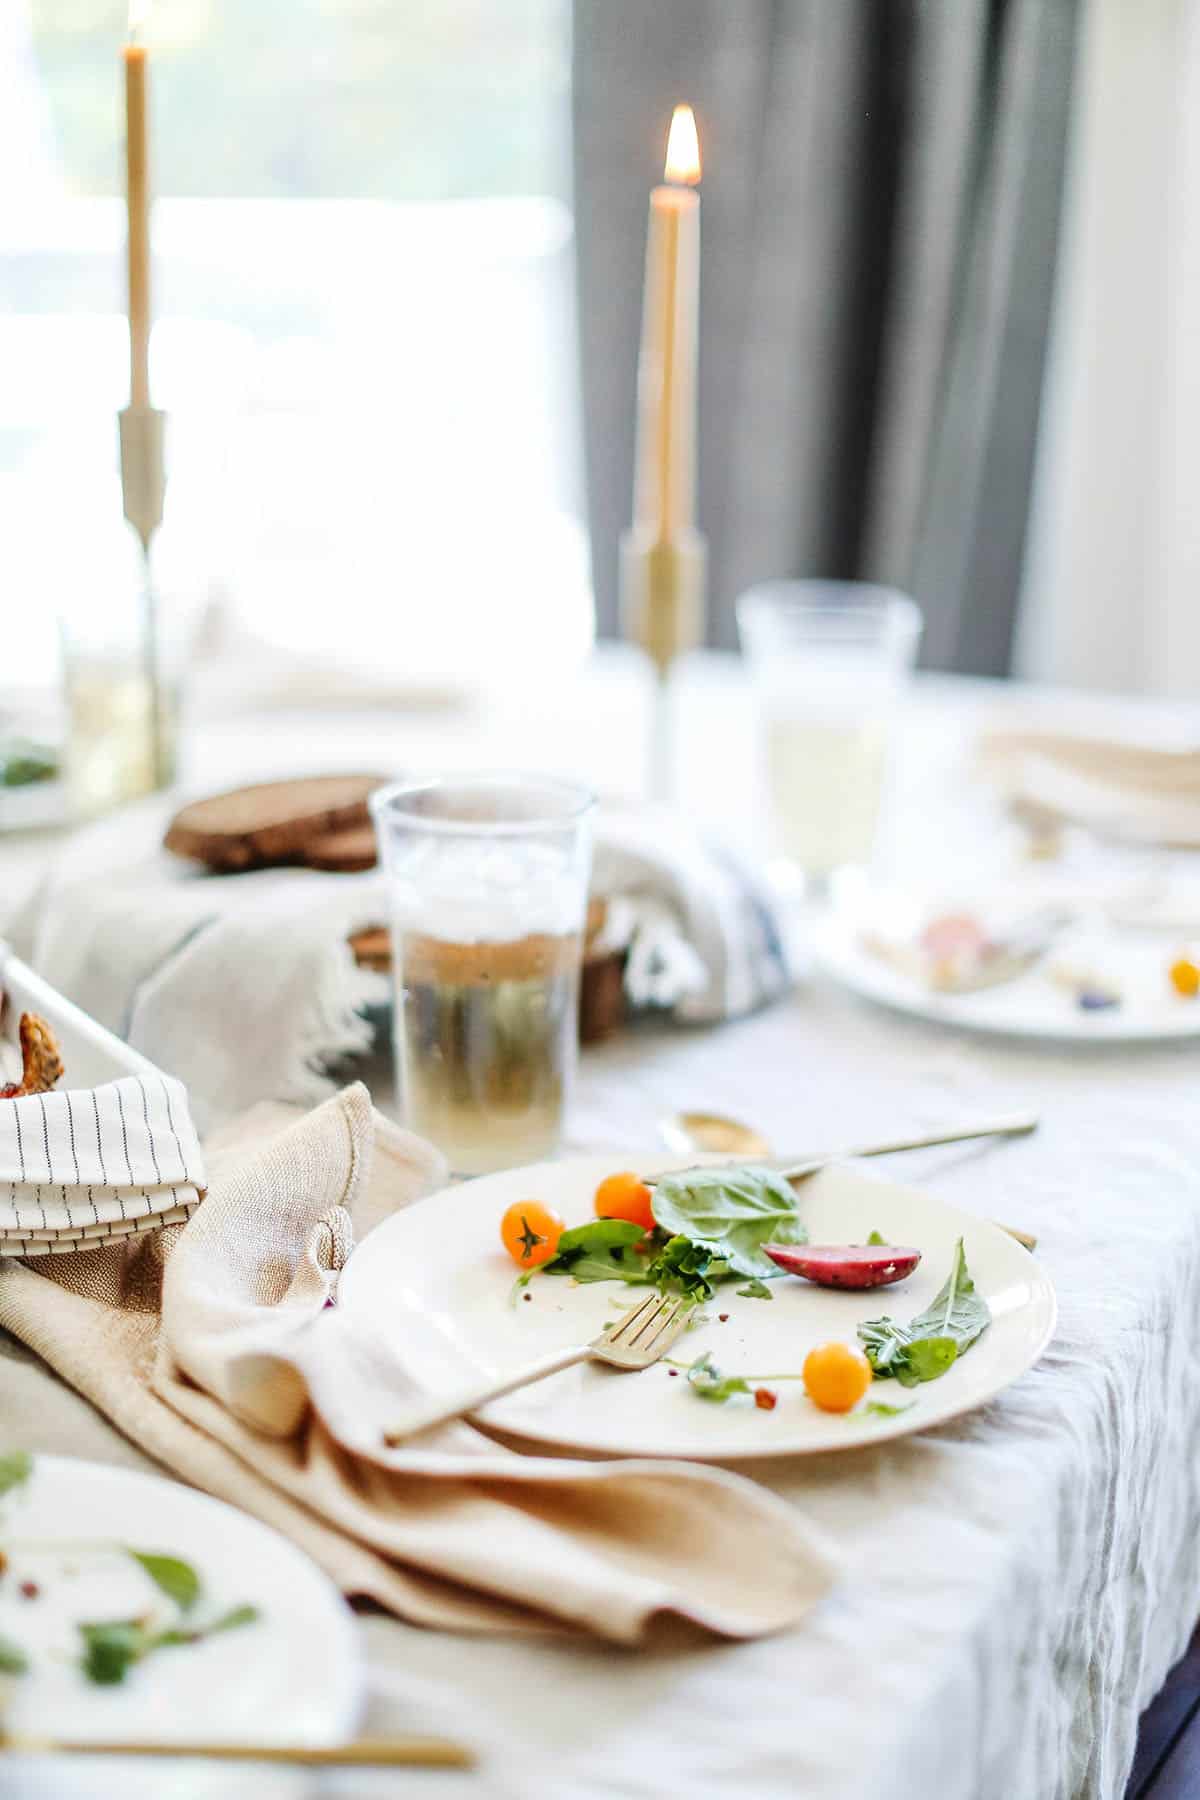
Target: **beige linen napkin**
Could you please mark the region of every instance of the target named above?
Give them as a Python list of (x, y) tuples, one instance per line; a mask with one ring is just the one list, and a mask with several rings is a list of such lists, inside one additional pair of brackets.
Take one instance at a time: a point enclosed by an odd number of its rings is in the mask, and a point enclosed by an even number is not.
[(655, 1614), (675, 1614), (727, 1636), (751, 1636), (794, 1625), (832, 1585), (835, 1565), (813, 1531), (783, 1502), (741, 1477), (714, 1469), (649, 1461), (589, 1462), (521, 1456), (461, 1422), (430, 1434), (419, 1447), (382, 1450), (379, 1435), (416, 1384), (397, 1345), (372, 1340), (327, 1301), (351, 1246), (354, 1221), (365, 1227), (430, 1188), (444, 1172), (435, 1151), (374, 1115), (365, 1089), (356, 1085), (280, 1130), (277, 1119), (249, 1116), (224, 1151), (209, 1149), (209, 1194), (187, 1225), (90, 1253), (0, 1266), (0, 1324), (28, 1344), (140, 1446), (181, 1477), (252, 1512), (296, 1541), (350, 1594), (365, 1595), (415, 1623), (476, 1631), (574, 1626), (626, 1644), (638, 1641)]
[(1130, 842), (1186, 848), (1200, 846), (1200, 750), (1171, 749), (1050, 730), (1023, 729), (998, 724), (983, 731), (979, 744), (980, 766), (1014, 808), (1040, 819), (1080, 825), (1102, 836)]

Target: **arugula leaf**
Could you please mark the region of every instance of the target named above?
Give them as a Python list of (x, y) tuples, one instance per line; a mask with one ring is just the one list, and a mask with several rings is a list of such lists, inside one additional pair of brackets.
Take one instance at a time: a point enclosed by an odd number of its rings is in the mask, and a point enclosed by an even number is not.
[(956, 1244), (950, 1274), (928, 1309), (903, 1327), (887, 1316), (860, 1324), (857, 1332), (877, 1378), (895, 1377), (906, 1387), (938, 1378), (975, 1342), (991, 1321), (990, 1307), (976, 1290), (966, 1264), (962, 1238)]
[(724, 1261), (732, 1272), (761, 1278), (775, 1276), (777, 1268), (760, 1248), (764, 1242), (795, 1244), (807, 1242), (807, 1234), (797, 1215), (795, 1192), (781, 1174), (766, 1168), (749, 1166), (735, 1169), (691, 1169), (661, 1177), (653, 1191), (652, 1208), (656, 1221), (665, 1231), (706, 1248)]
[(729, 1273), (730, 1264), (705, 1245), (692, 1243), (686, 1236), (675, 1236), (670, 1239), (646, 1270), (646, 1277), (664, 1291), (675, 1288), (696, 1302), (712, 1298), (715, 1283)]
[(5, 1494), (20, 1486), (29, 1479), (33, 1466), (32, 1457), (28, 1451), (11, 1451), (0, 1455), (0, 1495)]
[(688, 1382), (699, 1398), (714, 1403), (724, 1403), (736, 1394), (748, 1394), (753, 1391), (747, 1381), (740, 1376), (724, 1377), (712, 1361), (711, 1353), (705, 1352), (689, 1366), (687, 1373)]
[(25, 1672), (28, 1667), (28, 1660), (23, 1650), (12, 1640), (0, 1633), (0, 1674), (20, 1674)]
[(127, 1554), (140, 1565), (156, 1586), (184, 1612), (189, 1611), (199, 1597), (201, 1586), (199, 1575), (191, 1565), (178, 1558), (128, 1548)]
[(556, 1255), (540, 1267), (543, 1274), (567, 1274), (580, 1281), (599, 1281), (619, 1279), (632, 1284), (641, 1284), (650, 1281), (646, 1258), (638, 1255), (634, 1247), (646, 1238), (644, 1228), (628, 1221), (613, 1219), (599, 1219), (563, 1232)]
[(751, 1278), (746, 1285), (736, 1290), (737, 1296), (770, 1300), (774, 1298), (771, 1288), (764, 1282), (756, 1278)]

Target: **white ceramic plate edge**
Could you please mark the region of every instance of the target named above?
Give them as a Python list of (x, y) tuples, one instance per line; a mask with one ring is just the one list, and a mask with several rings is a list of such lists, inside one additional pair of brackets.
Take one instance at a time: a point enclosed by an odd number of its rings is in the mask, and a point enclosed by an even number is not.
[[(944, 996), (931, 993), (863, 950), (856, 942), (854, 923), (835, 914), (815, 923), (807, 942), (818, 966), (854, 994), (888, 1010), (955, 1030), (1012, 1040), (1067, 1044), (1101, 1049), (1114, 1045), (1170, 1043), (1200, 1039), (1200, 1011), (1156, 1024), (1132, 1020), (1117, 1013), (1094, 1015), (1077, 1021), (1067, 1015), (1059, 1020), (1018, 1019), (990, 1016), (986, 1010), (986, 990), (972, 996)], [(970, 1001), (985, 1001), (981, 1009), (970, 1008)]]
[[(1044, 1266), (1035, 1262), (1035, 1282), (1046, 1319), (1037, 1341), (1018, 1365), (958, 1403), (939, 1402), (936, 1414), (913, 1420), (904, 1415), (872, 1424), (868, 1438), (849, 1439), (842, 1445), (802, 1443), (794, 1439), (774, 1445), (768, 1436), (753, 1443), (709, 1447), (701, 1440), (657, 1453), (642, 1443), (606, 1443), (603, 1447), (547, 1424), (511, 1421), (503, 1399), (480, 1411), (476, 1422), (507, 1443), (548, 1448), (603, 1461), (614, 1457), (653, 1460), (656, 1455), (678, 1460), (727, 1463), (768, 1460), (799, 1455), (838, 1454), (935, 1428), (985, 1404), (1036, 1366), (1057, 1328), (1058, 1306), (1054, 1286)], [(1004, 1253), (1030, 1257), (1000, 1227), (904, 1184), (889, 1180), (873, 1169), (857, 1163), (844, 1165), (875, 1185), (932, 1199), (937, 1207), (968, 1222), (973, 1240), (992, 1240)], [(460, 1194), (495, 1177), (486, 1175), (431, 1194), (380, 1226), (362, 1245), (343, 1272), (338, 1297), (348, 1310), (356, 1307), (356, 1286), (365, 1269), (365, 1259), (354, 1264), (377, 1234), (448, 1194)], [(544, 1190), (547, 1178), (572, 1163), (595, 1162), (595, 1157), (578, 1156), (507, 1172), (520, 1177), (532, 1193)], [(658, 1152), (640, 1155), (627, 1151), (606, 1162), (623, 1161), (650, 1174), (681, 1166), (680, 1160)], [(695, 1159), (712, 1164), (727, 1160), (716, 1155)]]

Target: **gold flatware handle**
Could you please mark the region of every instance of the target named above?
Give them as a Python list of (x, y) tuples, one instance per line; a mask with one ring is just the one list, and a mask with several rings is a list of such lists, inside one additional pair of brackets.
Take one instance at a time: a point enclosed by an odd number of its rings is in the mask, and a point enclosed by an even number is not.
[(436, 1737), (407, 1736), (368, 1738), (333, 1747), (312, 1747), (245, 1743), (167, 1742), (54, 1741), (10, 1736), (2, 1741), (8, 1753), (90, 1755), (112, 1757), (186, 1758), (327, 1767), (352, 1766), (405, 1766), (453, 1768), (473, 1767), (476, 1761), (474, 1753), (464, 1745)]
[(1038, 1114), (1019, 1113), (953, 1127), (941, 1127), (918, 1135), (847, 1148), (786, 1164), (780, 1169), (783, 1174), (804, 1173), (828, 1161), (864, 1157), (871, 1157), (927, 1148), (986, 1137), (1024, 1135), (1036, 1129), (1039, 1123)]

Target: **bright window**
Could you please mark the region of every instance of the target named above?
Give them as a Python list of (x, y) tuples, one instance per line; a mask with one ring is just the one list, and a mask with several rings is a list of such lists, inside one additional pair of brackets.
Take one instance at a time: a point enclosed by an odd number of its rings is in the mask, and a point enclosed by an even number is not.
[[(335, 641), (379, 669), (497, 671), (537, 649), (575, 653), (591, 633), (575, 387), (568, 135), (568, 0), (447, 0), (417, 8), (385, 0), (154, 0), (146, 36), (152, 53), (156, 210), (155, 401), (170, 412), (168, 552), (178, 570), (219, 598), (236, 629), (294, 649), (328, 650)], [(0, 210), (0, 476), (23, 584), (51, 602), (66, 551), (77, 553), (78, 581), (102, 580), (90, 536), (110, 523), (115, 499), (115, 414), (126, 398), (119, 51), (125, 22), (121, 0), (10, 0), (0, 11), (0, 158), (21, 176), (16, 204)], [(25, 652), (31, 670), (51, 653), (48, 637)], [(45, 559), (47, 522), (57, 524), (57, 558)]]

